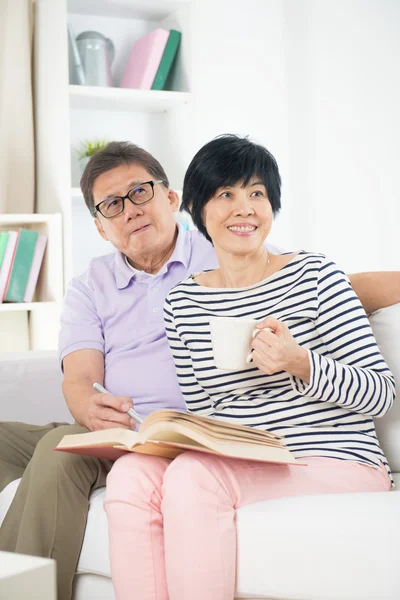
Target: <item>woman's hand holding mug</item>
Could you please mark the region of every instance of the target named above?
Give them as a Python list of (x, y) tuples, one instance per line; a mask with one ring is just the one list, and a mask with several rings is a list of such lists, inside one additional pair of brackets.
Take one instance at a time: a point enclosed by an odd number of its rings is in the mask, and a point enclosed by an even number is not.
[(253, 335), (252, 350), (251, 357), (255, 366), (265, 373), (271, 375), (280, 371), (284, 371), (303, 380), (304, 382), (309, 383), (310, 379), (310, 364), (307, 350), (299, 345), (296, 341), (287, 325), (283, 322), (268, 316), (264, 321), (256, 325)]

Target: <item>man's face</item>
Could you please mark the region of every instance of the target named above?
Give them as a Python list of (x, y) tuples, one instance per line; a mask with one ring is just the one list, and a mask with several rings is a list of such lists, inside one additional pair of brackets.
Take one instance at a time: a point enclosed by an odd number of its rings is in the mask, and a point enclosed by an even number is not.
[[(138, 206), (126, 199), (124, 212), (115, 217), (108, 219), (97, 213), (95, 224), (101, 236), (129, 258), (149, 257), (153, 254), (156, 255), (169, 247), (173, 242), (176, 229), (176, 225), (173, 213), (178, 210), (179, 200), (176, 193), (167, 189), (161, 184), (156, 184), (154, 188), (154, 196), (148, 203)], [(154, 179), (140, 164), (129, 164), (119, 166), (100, 175), (94, 182), (93, 191), (95, 205), (112, 196), (125, 196), (129, 190), (140, 184)]]

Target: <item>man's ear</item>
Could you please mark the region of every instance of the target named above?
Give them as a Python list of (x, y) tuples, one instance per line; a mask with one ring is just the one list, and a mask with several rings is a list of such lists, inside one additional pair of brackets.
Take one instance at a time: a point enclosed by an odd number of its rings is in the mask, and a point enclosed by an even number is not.
[(180, 200), (178, 195), (175, 191), (171, 190), (168, 191), (168, 196), (171, 208), (173, 212), (177, 212), (179, 210)]
[(94, 222), (98, 232), (100, 235), (105, 241), (109, 241), (109, 240), (106, 234), (100, 221), (96, 216), (94, 219)]

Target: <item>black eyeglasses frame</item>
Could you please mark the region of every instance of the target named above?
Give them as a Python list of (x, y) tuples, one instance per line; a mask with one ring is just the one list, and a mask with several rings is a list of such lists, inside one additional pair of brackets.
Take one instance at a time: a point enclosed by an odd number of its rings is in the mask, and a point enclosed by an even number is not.
[[(105, 202), (109, 201), (110, 199), (104, 200), (94, 206), (93, 216), (95, 216), (98, 211), (104, 218), (109, 219), (116, 217), (123, 213), (125, 208), (125, 200), (127, 199), (133, 204), (137, 206), (143, 205), (151, 201), (154, 197), (154, 189), (155, 185), (159, 184), (163, 184), (168, 187), (166, 182), (162, 180), (152, 180), (138, 184), (133, 188), (129, 190), (125, 196), (116, 196), (113, 198), (122, 200), (122, 207), (121, 211), (111, 216), (107, 216), (102, 213), (99, 207)], [(135, 202), (129, 195), (135, 190), (146, 184), (150, 184), (152, 191), (152, 196), (148, 199), (143, 202)]]

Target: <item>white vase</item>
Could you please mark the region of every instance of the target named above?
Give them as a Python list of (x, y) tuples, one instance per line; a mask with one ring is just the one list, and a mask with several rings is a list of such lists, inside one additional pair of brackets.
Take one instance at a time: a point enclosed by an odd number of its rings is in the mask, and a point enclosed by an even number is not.
[(83, 172), (91, 157), (86, 156), (79, 159), (79, 163), (81, 174), (83, 174)]

